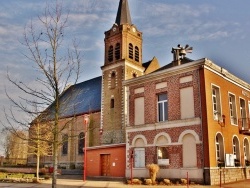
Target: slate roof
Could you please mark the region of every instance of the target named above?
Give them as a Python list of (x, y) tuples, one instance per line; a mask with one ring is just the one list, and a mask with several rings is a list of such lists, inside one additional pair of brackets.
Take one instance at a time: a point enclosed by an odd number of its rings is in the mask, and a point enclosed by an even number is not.
[(131, 25), (132, 23), (130, 13), (128, 2), (127, 0), (120, 0), (118, 9), (115, 23), (118, 25), (126, 24), (130, 24)]
[[(101, 111), (101, 93), (102, 81), (102, 77), (100, 76), (71, 86), (65, 91), (61, 94), (60, 99), (60, 112), (59, 117), (60, 119), (70, 117)], [(54, 104), (53, 102), (45, 111), (44, 116), (43, 121), (53, 120), (54, 118)]]
[[(153, 72), (156, 72), (167, 69), (171, 68), (177, 65), (175, 65), (176, 63), (177, 62), (172, 62), (160, 68)], [(193, 61), (195, 61), (189, 58), (185, 57), (181, 59), (181, 64), (185, 64)]]

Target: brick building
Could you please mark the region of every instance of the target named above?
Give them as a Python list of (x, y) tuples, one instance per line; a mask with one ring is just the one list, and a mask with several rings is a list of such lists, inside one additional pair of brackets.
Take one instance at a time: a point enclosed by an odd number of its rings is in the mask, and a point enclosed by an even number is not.
[[(160, 171), (157, 177), (178, 179), (186, 177), (187, 173), (192, 180), (207, 184), (219, 184), (219, 172), (223, 173), (223, 181), (227, 182), (250, 178), (249, 164), (250, 158), (250, 150), (249, 146), (250, 136), (249, 129), (250, 85), (246, 83), (217, 65), (208, 59), (192, 60), (184, 56), (193, 49), (188, 46), (184, 47), (178, 46), (172, 49), (173, 61), (165, 66), (160, 67), (156, 57), (146, 63), (142, 63), (142, 32), (132, 23), (127, 0), (120, 0), (115, 22), (105, 34), (104, 42), (105, 52), (101, 76), (72, 86), (62, 94), (62, 100), (75, 93), (69, 105), (74, 109), (67, 110), (60, 116), (62, 125), (71, 117), (71, 123), (61, 136), (65, 141), (62, 146), (59, 158), (59, 165), (68, 168), (73, 166), (79, 168), (83, 165), (83, 149), (85, 141), (87, 145), (87, 176), (97, 176), (130, 177), (131, 169), (134, 177), (149, 177), (145, 164), (156, 163), (160, 165)], [(85, 129), (83, 124), (85, 115), (91, 117), (86, 141), (85, 139)], [(51, 156), (45, 156), (41, 161), (45, 164), (52, 164)]]
[(250, 178), (250, 171), (249, 162), (250, 156), (249, 143), (250, 135), (249, 131), (250, 97), (250, 85), (236, 77), (223, 68), (218, 66), (208, 59), (204, 58), (199, 60), (193, 61), (185, 57), (178, 57), (180, 58), (150, 74), (129, 80), (124, 82), (129, 96), (128, 121), (126, 122), (127, 152), (126, 176), (129, 177), (131, 172), (131, 157), (134, 156), (133, 175), (137, 177), (148, 177), (148, 172), (145, 166), (146, 164), (155, 163), (160, 165), (160, 171), (157, 177), (178, 179), (187, 177), (187, 172), (190, 179), (197, 182), (208, 184), (219, 184), (220, 180), (220, 172), (223, 174), (222, 182), (230, 182)]

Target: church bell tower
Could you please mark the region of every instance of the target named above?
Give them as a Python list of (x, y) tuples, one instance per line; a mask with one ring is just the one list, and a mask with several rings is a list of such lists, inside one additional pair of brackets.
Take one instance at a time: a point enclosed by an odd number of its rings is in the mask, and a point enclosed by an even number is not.
[(125, 89), (122, 84), (122, 81), (143, 75), (144, 71), (144, 67), (142, 65), (142, 32), (139, 31), (136, 26), (132, 24), (129, 8), (128, 0), (120, 0), (115, 22), (111, 28), (111, 29), (105, 32), (105, 37), (104, 41), (105, 45), (104, 65), (101, 67), (102, 71), (102, 94), (101, 117), (101, 128), (103, 132), (101, 140), (102, 144), (114, 144), (125, 143), (125, 123), (127, 107), (126, 104), (126, 95)]

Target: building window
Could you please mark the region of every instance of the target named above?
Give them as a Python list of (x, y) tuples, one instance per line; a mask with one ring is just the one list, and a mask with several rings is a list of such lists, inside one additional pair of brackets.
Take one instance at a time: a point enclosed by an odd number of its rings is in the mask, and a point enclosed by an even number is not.
[(233, 155), (235, 164), (235, 166), (240, 166), (240, 158), (239, 143), (238, 138), (235, 136), (234, 135), (233, 142), (233, 149), (232, 147), (233, 151)]
[(111, 77), (111, 86), (110, 84), (111, 89), (115, 88), (116, 84), (116, 73), (114, 72), (112, 72)]
[(133, 46), (130, 42), (129, 47), (129, 58), (132, 59), (133, 59)]
[(139, 62), (139, 49), (136, 45), (135, 50), (135, 61)]
[(235, 96), (231, 94), (229, 94), (229, 104), (230, 116), (231, 124), (232, 124), (236, 125), (237, 123), (236, 111), (236, 107)]
[(220, 154), (220, 150), (221, 152), (220, 147), (219, 139), (216, 135), (216, 157), (217, 161), (220, 160), (221, 155)]
[(250, 158), (249, 154), (250, 156), (249, 143), (247, 139), (244, 139), (243, 149), (244, 151), (244, 158), (245, 164), (246, 166), (250, 166)]
[(225, 161), (224, 156), (224, 149), (223, 138), (221, 134), (217, 134), (215, 139), (215, 143), (216, 155), (217, 166), (225, 166), (224, 159)]
[(108, 61), (111, 62), (113, 61), (113, 46), (110, 46), (108, 52)]
[(68, 153), (68, 134), (64, 134), (62, 137), (62, 143), (63, 141), (62, 150), (62, 155), (67, 155)]
[(134, 151), (134, 167), (137, 168), (145, 168), (145, 148), (135, 148)]
[(120, 58), (120, 43), (117, 43), (115, 49), (115, 56), (116, 60), (119, 60)]
[(78, 154), (83, 154), (83, 150), (85, 145), (85, 141), (84, 134), (85, 133), (81, 132), (78, 137)]
[(158, 96), (158, 119), (159, 123), (161, 121), (166, 121), (168, 118), (168, 105), (167, 94), (161, 94), (159, 95)]
[(112, 98), (110, 102), (110, 108), (114, 108), (114, 99)]
[(240, 125), (244, 131), (245, 127), (247, 129), (248, 128), (247, 124), (246, 113), (245, 100), (244, 99), (240, 99), (240, 114), (241, 118), (240, 121)]
[(218, 120), (221, 119), (221, 112), (220, 97), (220, 91), (218, 87), (212, 86), (212, 98), (213, 110), (213, 114), (214, 120)]
[(168, 152), (166, 147), (157, 147), (157, 155), (158, 165), (169, 165), (169, 157)]

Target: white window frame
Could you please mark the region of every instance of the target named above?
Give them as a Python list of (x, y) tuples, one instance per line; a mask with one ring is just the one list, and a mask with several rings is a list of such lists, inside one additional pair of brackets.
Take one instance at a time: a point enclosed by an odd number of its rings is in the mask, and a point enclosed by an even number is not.
[[(163, 166), (169, 165), (169, 154), (168, 154), (166, 146), (157, 146), (157, 161), (158, 165)], [(159, 156), (163, 154), (159, 153), (163, 150), (160, 150), (164, 148), (166, 151), (166, 157), (161, 157)]]
[[(232, 146), (233, 154), (233, 156), (234, 160), (238, 160), (240, 166), (240, 145), (239, 140), (237, 136), (233, 136), (232, 144), (233, 148)], [(236, 162), (235, 165), (236, 167)]]
[(145, 168), (145, 148), (134, 148), (134, 168)]
[[(166, 121), (168, 120), (168, 97), (167, 93), (160, 93), (162, 94), (158, 94), (157, 97), (157, 109), (158, 115), (157, 113), (158, 117), (158, 122)], [(159, 96), (162, 95), (166, 95), (167, 99), (165, 100), (160, 100), (159, 102)], [(161, 106), (162, 110), (162, 118), (164, 119), (160, 119), (160, 110), (159, 106)], [(165, 105), (166, 103), (166, 107), (167, 109), (165, 109)]]
[(216, 158), (217, 162), (219, 160), (221, 160), (220, 152), (222, 151), (220, 151), (221, 149), (218, 135), (216, 135)]
[(234, 94), (230, 93), (229, 94), (229, 107), (230, 121), (232, 125), (237, 125), (237, 113), (236, 108), (237, 110), (236, 103), (236, 96)]
[(214, 85), (212, 85), (212, 100), (213, 116), (214, 120), (218, 120), (221, 119), (222, 112), (221, 105), (221, 101), (220, 88), (218, 86)]
[[(246, 122), (247, 124), (247, 118), (246, 120), (247, 116), (246, 112), (247, 114), (246, 109), (246, 100), (242, 98), (239, 98), (240, 113), (241, 122), (241, 126), (243, 130), (245, 130), (243, 129), (247, 126)], [(245, 102), (244, 103), (244, 105), (243, 107), (241, 101)]]

